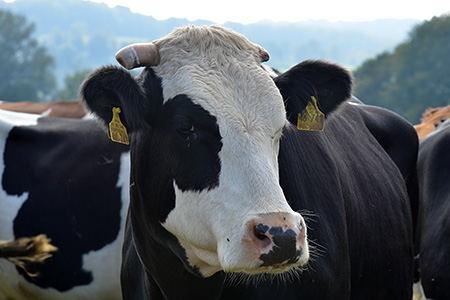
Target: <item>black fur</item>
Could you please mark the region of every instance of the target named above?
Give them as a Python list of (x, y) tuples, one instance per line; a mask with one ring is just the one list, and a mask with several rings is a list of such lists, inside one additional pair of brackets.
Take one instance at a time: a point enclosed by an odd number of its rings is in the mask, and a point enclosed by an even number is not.
[(417, 246), (420, 251), (419, 264), (421, 282), (427, 299), (434, 299), (439, 300), (450, 299), (450, 290), (447, 283), (450, 282), (450, 271), (448, 262), (450, 261), (450, 242), (449, 238), (450, 230), (450, 223), (449, 221), (450, 211), (450, 123), (448, 120), (438, 127), (432, 134), (421, 139), (420, 144), (418, 163), (420, 194), (420, 204), (417, 241)]
[(321, 60), (307, 60), (296, 65), (286, 72), (274, 78), (274, 80), (285, 102), (288, 118), (291, 123), (296, 124), (297, 120), (297, 115), (302, 111), (313, 96), (317, 99), (319, 108), (326, 116), (336, 109), (340, 104), (351, 96), (353, 81), (352, 75), (349, 72), (338, 65), (329, 63)]

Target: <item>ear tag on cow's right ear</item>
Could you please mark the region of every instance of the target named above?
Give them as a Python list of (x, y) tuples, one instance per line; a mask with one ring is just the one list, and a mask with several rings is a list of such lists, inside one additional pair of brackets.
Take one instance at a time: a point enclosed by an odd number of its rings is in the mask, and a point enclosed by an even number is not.
[(303, 111), (298, 114), (298, 119), (297, 128), (298, 130), (315, 131), (324, 131), (324, 124), (325, 116), (319, 109), (317, 105), (317, 101), (315, 97), (311, 95), (311, 101), (309, 101), (307, 105)]
[(113, 111), (113, 116), (112, 120), (109, 124), (109, 127), (108, 136), (111, 140), (115, 142), (124, 144), (129, 145), (129, 140), (126, 128), (122, 123), (119, 116), (121, 110), (119, 107), (115, 107), (111, 110)]

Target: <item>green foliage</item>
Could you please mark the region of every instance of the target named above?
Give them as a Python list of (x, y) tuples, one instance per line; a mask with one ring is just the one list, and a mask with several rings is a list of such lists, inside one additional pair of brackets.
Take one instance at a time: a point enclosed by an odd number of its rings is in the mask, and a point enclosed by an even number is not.
[(391, 53), (385, 53), (367, 61), (355, 72), (356, 84), (356, 96), (366, 103), (385, 107), (397, 112), (413, 123), (418, 123), (422, 114), (427, 107), (438, 107), (450, 104), (450, 46), (450, 15), (444, 15), (433, 19), (415, 27), (411, 33), (408, 40), (400, 45)]
[(81, 71), (76, 71), (72, 74), (69, 75), (65, 77), (64, 82), (64, 88), (58, 90), (54, 97), (53, 98), (54, 101), (75, 100), (78, 98), (78, 91), (81, 84), (90, 70), (85, 70)]
[(0, 99), (6, 101), (42, 101), (48, 99), (48, 96), (55, 87), (55, 79), (52, 72), (53, 64), (53, 58), (47, 54), (46, 49), (38, 44), (38, 43), (32, 36), (34, 29), (34, 25), (27, 23), (25, 17), (17, 15), (5, 10), (0, 10), (0, 83)]

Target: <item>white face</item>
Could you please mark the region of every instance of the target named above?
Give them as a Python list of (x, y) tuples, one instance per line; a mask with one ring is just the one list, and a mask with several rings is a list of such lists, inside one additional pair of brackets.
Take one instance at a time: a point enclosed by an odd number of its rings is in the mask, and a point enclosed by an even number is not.
[[(193, 52), (184, 52), (184, 62), (177, 61), (176, 68), (172, 68), (173, 60), (155, 68), (156, 73), (162, 80), (165, 101), (181, 94), (189, 96), (195, 104), (199, 105), (216, 118), (223, 145), (219, 153), (221, 167), (218, 186), (212, 189), (200, 191), (182, 191), (174, 181), (176, 205), (163, 224), (166, 229), (176, 236), (186, 251), (190, 265), (198, 267), (203, 276), (209, 276), (221, 270), (233, 272), (259, 273), (264, 272), (281, 272), (292, 266), (305, 263), (309, 256), (306, 239), (306, 228), (302, 217), (289, 207), (279, 183), (277, 155), (283, 128), (287, 121), (282, 97), (269, 75), (261, 68), (258, 60), (245, 54), (241, 57), (221, 55), (212, 50), (213, 58)], [(280, 229), (283, 235), (281, 239), (289, 240), (287, 232), (292, 235), (292, 248), (302, 249), (302, 253), (296, 253), (292, 258), (288, 255), (278, 261), (268, 254), (279, 246), (271, 228)], [(269, 255), (271, 259), (265, 262), (264, 255)], [(164, 46), (159, 53), (164, 57)]]

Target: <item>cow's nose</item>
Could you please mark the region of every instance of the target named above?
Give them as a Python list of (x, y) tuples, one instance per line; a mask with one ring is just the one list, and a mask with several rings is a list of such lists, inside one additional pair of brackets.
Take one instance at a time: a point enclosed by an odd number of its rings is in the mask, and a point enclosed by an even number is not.
[(293, 264), (298, 262), (307, 246), (306, 235), (306, 227), (303, 218), (297, 214), (277, 214), (279, 213), (260, 216), (247, 223), (247, 235), (249, 239), (249, 245), (251, 252), (258, 256), (259, 260), (262, 262), (261, 266), (272, 266)]

